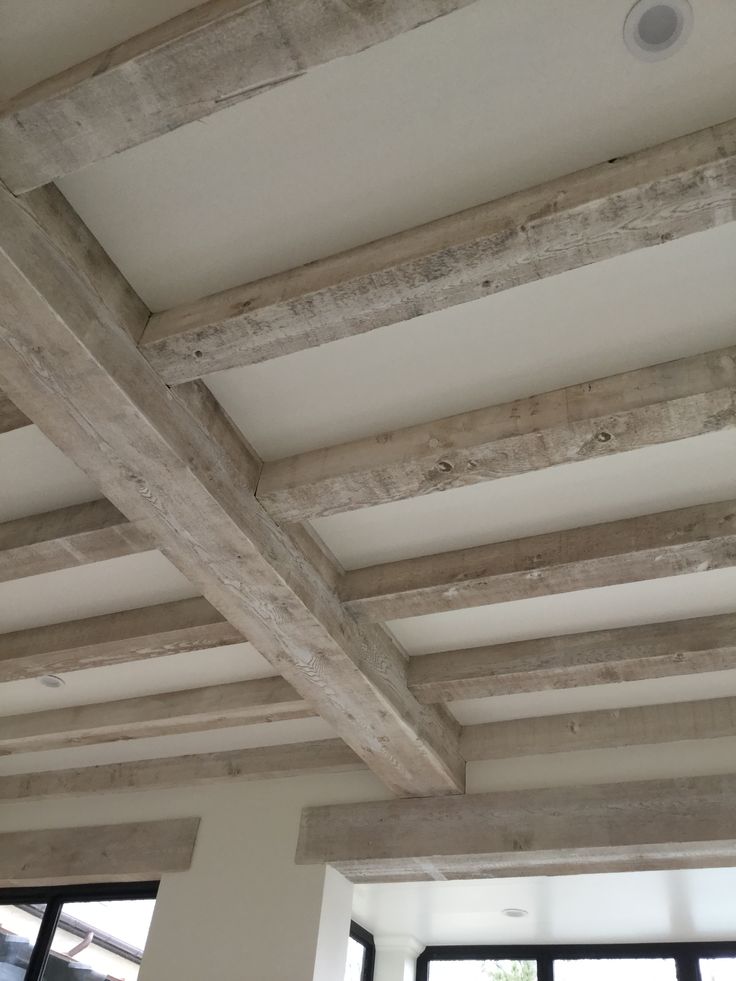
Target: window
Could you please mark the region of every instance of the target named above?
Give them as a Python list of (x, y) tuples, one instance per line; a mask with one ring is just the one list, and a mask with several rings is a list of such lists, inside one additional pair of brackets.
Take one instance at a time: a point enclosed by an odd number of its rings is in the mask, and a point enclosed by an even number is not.
[(509, 947), (480, 946), (476, 947), (428, 947), (417, 960), (416, 981), (736, 981), (736, 941), (721, 943), (652, 944), (607, 946)]
[(136, 981), (153, 911), (158, 883), (103, 885), (38, 889), (0, 890), (0, 981)]
[(375, 954), (375, 947), (372, 935), (355, 922), (351, 922), (350, 934), (348, 944), (348, 952), (345, 981), (372, 981), (373, 977)]

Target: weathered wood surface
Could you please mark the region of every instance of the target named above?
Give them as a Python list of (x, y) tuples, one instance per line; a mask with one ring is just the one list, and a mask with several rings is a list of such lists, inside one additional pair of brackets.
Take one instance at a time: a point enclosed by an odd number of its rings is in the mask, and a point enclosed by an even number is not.
[(246, 639), (204, 599), (199, 597), (190, 599), (0, 634), (0, 681), (17, 680), (123, 663), (241, 643)]
[(394, 801), (306, 808), (303, 812), (296, 860), (300, 864), (329, 864), (355, 882), (480, 878), (736, 865), (736, 775), (717, 776), (492, 793), (435, 799)]
[(264, 507), (279, 521), (295, 521), (377, 505), (692, 437), (736, 426), (736, 347), (637, 370), (497, 406), (489, 407), (264, 464), (257, 495)]
[(99, 500), (7, 522), (0, 524), (0, 582), (13, 580), (134, 554), (155, 549), (155, 543), (143, 524), (131, 524), (108, 500)]
[(239, 102), (258, 95), (337, 58), (354, 54), (469, 4), (473, 0), (404, 0), (400, 3), (345, 3), (338, 0), (210, 0), (26, 90), (0, 107), (0, 176), (15, 193), (26, 191)]
[(0, 435), (14, 431), (31, 425), (30, 420), (0, 391)]
[(29, 752), (165, 735), (169, 735), (312, 717), (314, 713), (287, 682), (275, 677), (226, 684), (13, 716), (0, 717), (0, 755)]
[(240, 750), (31, 773), (0, 777), (0, 801), (31, 800), (92, 794), (197, 786), (232, 780), (256, 780), (325, 773), (338, 773), (363, 769), (365, 765), (345, 743), (337, 739), (279, 745)]
[(560, 636), (410, 657), (408, 677), (410, 687), (418, 700), (428, 703), (528, 692), (581, 687), (726, 670), (736, 668), (736, 614), (716, 616)]
[(199, 387), (182, 392), (168, 388), (145, 361), (121, 322), (125, 283), (101, 260), (94, 269), (78, 261), (70, 226), (78, 220), (70, 209), (61, 209), (55, 221), (36, 215), (36, 193), (19, 200), (0, 190), (0, 387), (84, 471), (131, 521), (145, 521), (163, 552), (237, 630), (249, 640), (394, 791), (427, 795), (462, 790), (465, 766), (458, 750), (459, 728), (444, 710), (420, 705), (406, 687), (406, 659), (383, 630), (362, 628), (342, 608), (330, 584), (265, 513), (248, 489), (260, 466), (211, 397)]
[(736, 697), (725, 697), (678, 703), (652, 705), (609, 710), (597, 710), (544, 717), (517, 719), (469, 726), (462, 729), (461, 748), (468, 761), (500, 759), (514, 759), (526, 756), (584, 750), (617, 748), (736, 736)]
[(78, 883), (138, 881), (156, 880), (166, 873), (184, 871), (190, 867), (199, 825), (199, 817), (122, 824), (8, 832), (0, 834), (0, 887), (56, 885)]
[(371, 621), (382, 621), (580, 590), (730, 567), (736, 565), (736, 501), (726, 501), (445, 553), (379, 565), (346, 573), (340, 591), (348, 609), (361, 619)]
[(736, 216), (736, 121), (732, 121), (547, 183), (538, 187), (290, 271), (238, 287), (153, 316), (143, 336), (143, 353), (168, 382), (179, 382), (227, 368), (271, 359), (430, 313), (609, 258), (733, 221)]

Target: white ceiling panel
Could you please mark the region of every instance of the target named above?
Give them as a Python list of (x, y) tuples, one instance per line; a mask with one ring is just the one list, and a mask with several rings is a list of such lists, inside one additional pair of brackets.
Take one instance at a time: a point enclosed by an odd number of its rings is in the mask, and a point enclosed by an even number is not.
[(196, 596), (198, 592), (160, 552), (152, 551), (31, 577), (0, 583), (0, 633), (164, 603)]
[(37, 679), (27, 679), (0, 684), (0, 716), (37, 712), (167, 692), (273, 676), (276, 672), (249, 642), (200, 651), (179, 653), (174, 655), (59, 674), (65, 684), (60, 688), (52, 689), (42, 686)]
[(572, 633), (736, 612), (736, 569), (732, 568), (593, 589), (391, 621), (388, 627), (408, 653), (414, 655)]

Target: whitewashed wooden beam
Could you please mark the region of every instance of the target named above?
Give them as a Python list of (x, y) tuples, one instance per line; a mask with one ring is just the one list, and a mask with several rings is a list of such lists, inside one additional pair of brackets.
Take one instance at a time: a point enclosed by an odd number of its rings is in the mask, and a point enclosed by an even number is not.
[(0, 176), (15, 193), (26, 191), (273, 88), (333, 60), (357, 53), (469, 4), (473, 0), (409, 0), (386, 4), (346, 4), (340, 0), (210, 0), (26, 90), (0, 106)]
[(314, 713), (287, 682), (278, 677), (274, 677), (158, 694), (0, 718), (0, 755), (31, 752), (181, 733), (209, 731), (222, 728), (313, 717)]
[(263, 361), (403, 321), (639, 249), (649, 247), (735, 220), (736, 214), (736, 119), (720, 125), (571, 175), (540, 186), (291, 271), (253, 282), (153, 316), (144, 333), (143, 349), (150, 362), (168, 382), (180, 382), (231, 367)]
[(142, 524), (131, 524), (108, 500), (99, 500), (7, 522), (0, 524), (0, 582), (13, 580), (134, 554), (155, 549), (155, 542)]
[(525, 756), (587, 750), (617, 748), (736, 736), (736, 698), (726, 697), (688, 702), (581, 712), (543, 717), (509, 720), (469, 726), (462, 729), (461, 746), (467, 761), (520, 758)]
[(49, 798), (179, 787), (194, 787), (232, 780), (261, 780), (310, 774), (337, 773), (364, 769), (365, 763), (339, 738), (311, 742), (277, 745), (250, 749), (103, 765), (62, 770), (45, 771), (0, 777), (0, 801), (40, 800)]
[[(125, 281), (102, 259), (92, 271), (73, 234), (78, 217), (60, 202), (56, 216), (36, 213), (39, 191), (20, 199), (0, 189), (0, 387), (100, 488), (132, 522), (145, 521), (161, 550), (233, 626), (249, 640), (391, 788), (400, 793), (424, 795), (457, 792), (464, 786), (464, 763), (458, 751), (459, 728), (444, 710), (419, 704), (406, 686), (406, 658), (382, 629), (361, 627), (344, 611), (330, 583), (261, 508), (253, 494), (260, 464), (202, 384), (172, 390), (159, 379), (136, 347), (125, 325)], [(84, 252), (94, 248), (85, 237)]]
[(199, 826), (199, 817), (109, 825), (8, 832), (0, 834), (0, 887), (76, 884), (99, 882), (148, 881), (160, 878), (163, 874), (188, 870), (190, 866)]
[(552, 637), (416, 656), (410, 659), (408, 678), (410, 687), (419, 701), (430, 703), (538, 691), (572, 688), (720, 671), (736, 668), (736, 614), (716, 616)]
[(491, 793), (439, 799), (407, 800), (307, 808), (303, 811), (297, 854), (298, 864), (331, 864), (353, 882), (400, 881), (576, 874), (598, 872), (736, 866), (736, 830), (733, 817), (736, 806), (736, 776), (730, 775)]
[(561, 593), (731, 567), (736, 563), (736, 501), (726, 501), (439, 554), (394, 562), (349, 572), (343, 578), (341, 594), (348, 609), (364, 621), (383, 621)]
[(30, 420), (14, 406), (12, 402), (0, 391), (0, 435), (14, 431), (31, 425)]
[(683, 439), (736, 426), (736, 346), (721, 350), (637, 370), (371, 437), (302, 454), (264, 465), (257, 492), (262, 505), (279, 521), (297, 521), (410, 498)]
[(199, 597), (169, 603), (0, 634), (0, 682), (11, 681), (141, 660), (241, 643), (246, 639), (204, 599)]

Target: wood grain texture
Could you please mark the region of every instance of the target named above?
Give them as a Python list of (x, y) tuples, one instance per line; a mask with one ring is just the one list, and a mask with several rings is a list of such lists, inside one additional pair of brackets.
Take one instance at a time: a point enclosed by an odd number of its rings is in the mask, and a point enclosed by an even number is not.
[(263, 361), (407, 320), (632, 251), (645, 248), (729, 222), (736, 218), (736, 120), (564, 177), (538, 187), (293, 270), (235, 288), (151, 317), (142, 341), (147, 358), (168, 382), (180, 382), (226, 368)]
[(394, 801), (307, 808), (303, 811), (297, 854), (297, 864), (329, 863), (353, 882), (454, 879), (723, 866), (736, 866), (736, 832), (733, 816), (736, 805), (736, 776), (730, 775), (491, 793), (434, 799)]
[(599, 710), (544, 717), (510, 720), (469, 726), (462, 729), (461, 748), (467, 760), (514, 759), (532, 755), (559, 753), (582, 750), (617, 748), (668, 743), (686, 740), (705, 740), (736, 735), (736, 698), (728, 697), (679, 703), (651, 705), (609, 710)]
[(154, 880), (167, 873), (185, 871), (190, 867), (199, 825), (199, 817), (122, 824), (9, 832), (0, 834), (0, 887), (57, 885), (78, 883), (140, 881)]
[(473, 0), (403, 0), (400, 4), (364, 2), (346, 4), (337, 0), (211, 0), (26, 90), (0, 107), (0, 176), (15, 193), (26, 191), (239, 102), (258, 95), (337, 58), (356, 53), (466, 5)]
[(69, 457), (96, 481), (102, 492), (133, 522), (144, 521), (164, 554), (234, 626), (395, 791), (412, 794), (454, 793), (463, 788), (464, 764), (458, 750), (459, 728), (444, 710), (419, 704), (406, 686), (406, 659), (382, 629), (360, 627), (343, 609), (330, 584), (259, 505), (249, 487), (260, 466), (201, 383), (183, 392), (166, 387), (143, 358), (121, 321), (121, 305), (108, 300), (125, 290), (119, 276), (100, 260), (94, 269), (77, 262), (67, 225), (77, 220), (70, 207), (57, 215), (58, 233), (46, 214), (37, 218), (35, 192), (22, 200), (0, 190), (0, 386)]
[(108, 500), (99, 500), (0, 524), (0, 582), (24, 578), (151, 550), (157, 546), (143, 524), (131, 524)]
[(336, 773), (364, 769), (365, 763), (338, 738), (311, 742), (279, 745), (249, 749), (42, 772), (0, 777), (0, 801), (41, 800), (49, 798), (179, 787), (196, 787), (229, 780), (255, 780), (287, 777), (307, 774)]
[(410, 657), (408, 678), (410, 687), (419, 701), (430, 703), (507, 694), (591, 686), (736, 669), (736, 614), (725, 615), (560, 636)]
[(0, 393), (0, 435), (14, 431), (31, 425), (30, 420), (19, 410), (13, 404), (1, 391)]
[(313, 717), (314, 713), (287, 682), (278, 677), (243, 681), (226, 684), (13, 716), (0, 717), (0, 755), (28, 752), (191, 732), (198, 732), (247, 725)]
[(264, 464), (257, 494), (264, 507), (279, 521), (302, 520), (391, 502), (692, 437), (736, 426), (736, 347), (629, 372), (497, 406), (489, 407)]
[(0, 634), (0, 682), (17, 680), (123, 663), (241, 643), (246, 639), (204, 599), (198, 597), (174, 602), (18, 631)]
[(728, 567), (736, 565), (736, 501), (726, 501), (451, 552), (379, 565), (346, 573), (340, 591), (347, 607), (359, 618), (371, 621), (383, 621), (618, 584), (649, 580)]

